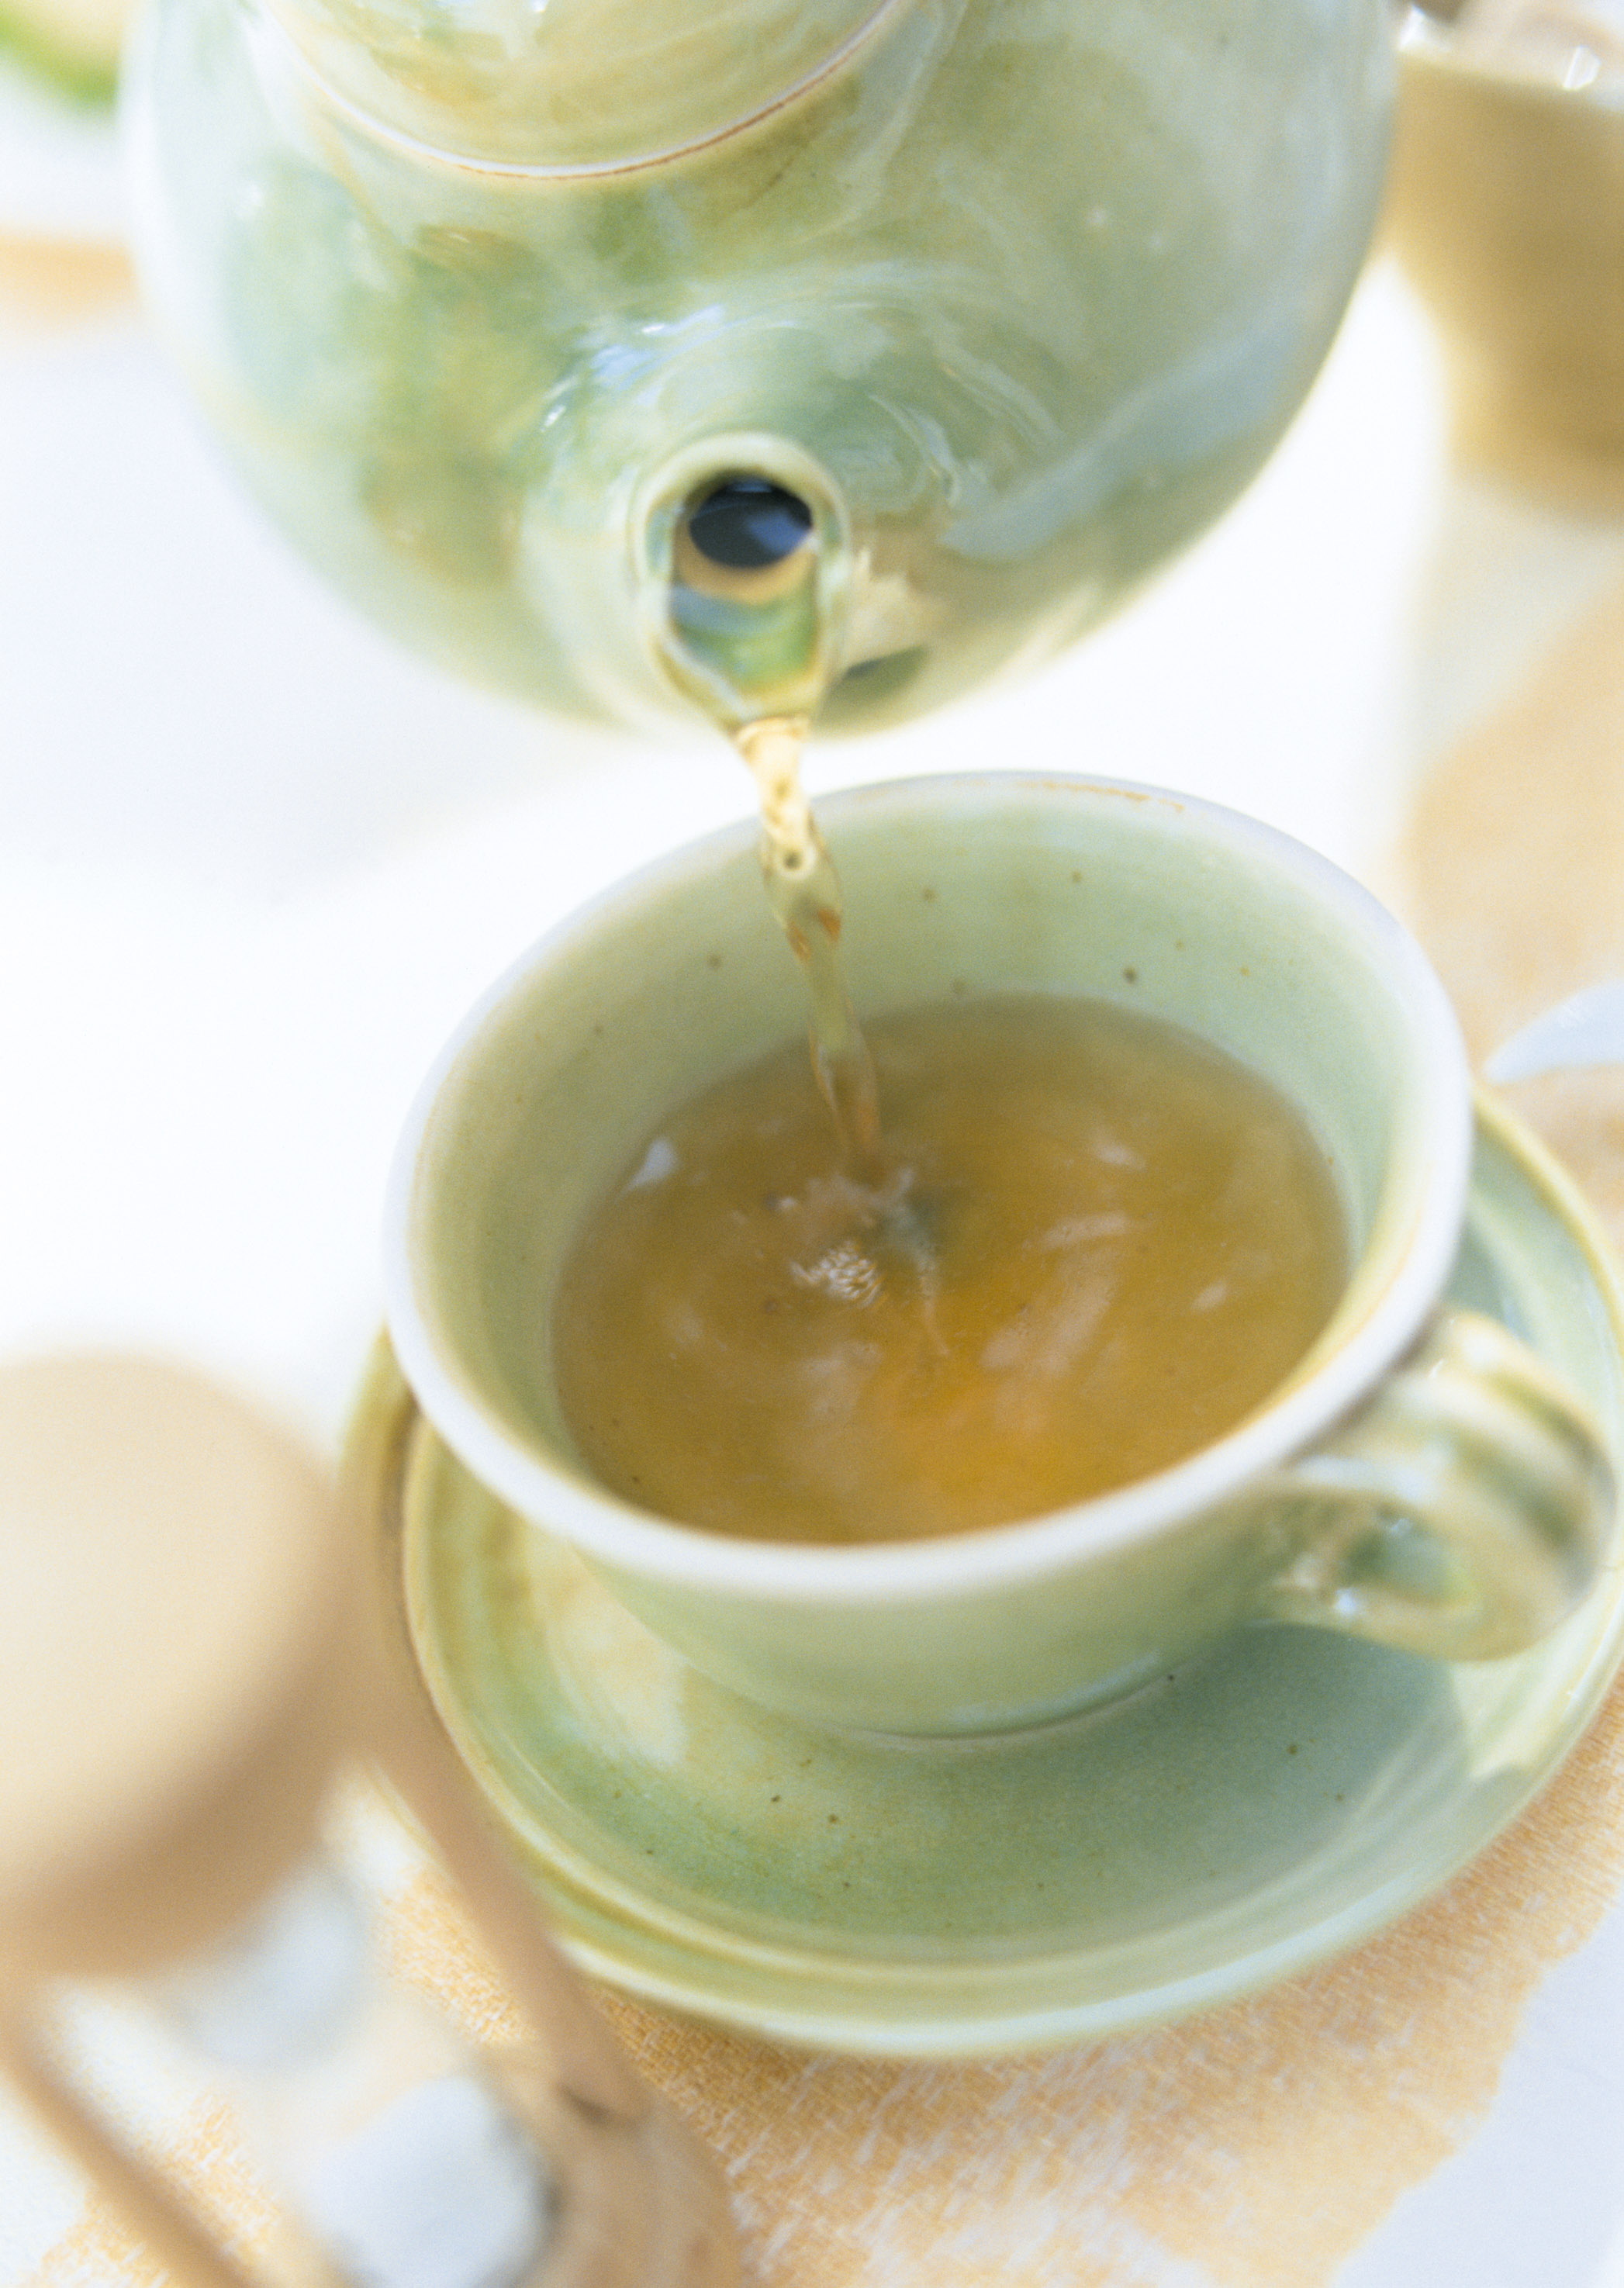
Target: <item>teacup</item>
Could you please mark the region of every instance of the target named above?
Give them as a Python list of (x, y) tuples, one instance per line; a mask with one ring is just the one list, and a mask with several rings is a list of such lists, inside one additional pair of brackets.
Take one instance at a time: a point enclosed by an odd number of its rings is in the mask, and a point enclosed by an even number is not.
[(924, 1736), (1028, 1727), (1131, 1691), (1248, 1622), (1303, 1622), (1448, 1659), (1515, 1652), (1551, 1629), (1591, 1587), (1612, 1530), (1612, 1474), (1600, 1434), (1555, 1378), (1497, 1323), (1437, 1307), (1462, 1235), (1474, 1132), (1470, 1071), (1450, 1005), (1418, 947), (1368, 893), (1319, 856), (1260, 823), (1182, 795), (1080, 778), (996, 774), (906, 781), (830, 797), (820, 815), (846, 893), (848, 975), (859, 1013), (1009, 991), (1103, 997), (1173, 1021), (1264, 1076), (1295, 1106), (1335, 1171), (1346, 1220), (1348, 1276), (1330, 1323), (1273, 1396), (1224, 1435), (1159, 1474), (1046, 1515), (943, 1538), (830, 1547), (727, 1538), (647, 1513), (596, 1485), (573, 1445), (551, 1377), (545, 1337), (550, 1301), (583, 1216), (669, 1109), (717, 1076), (805, 1029), (805, 994), (761, 894), (754, 828), (735, 827), (656, 864), (566, 919), (494, 987), (450, 1042), (405, 1129), (391, 1188), (386, 1244), (390, 1336), (426, 1417), (478, 1479), (533, 1525), (574, 1546), (633, 1614), (705, 1672), (762, 1704), (821, 1724)]
[(1457, 445), (1464, 457), (1549, 492), (1616, 501), (1624, 492), (1624, 313), (1619, 283), (1624, 261), (1624, 204), (1618, 194), (1624, 157), (1624, 45), (1608, 37), (1606, 8), (1547, 8), (1510, 0), (1475, 0), (1475, 5), (1412, 6), (1406, 21), (1387, 217), (1389, 238), (1439, 328), (1452, 385)]

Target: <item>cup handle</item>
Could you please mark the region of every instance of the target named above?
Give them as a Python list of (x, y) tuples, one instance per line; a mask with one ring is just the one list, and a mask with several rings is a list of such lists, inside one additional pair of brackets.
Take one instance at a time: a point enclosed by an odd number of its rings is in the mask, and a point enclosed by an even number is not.
[(1271, 1480), (1274, 1521), (1285, 1546), (1260, 1604), (1268, 1618), (1323, 1626), (1406, 1650), (1457, 1661), (1499, 1657), (1533, 1646), (1575, 1608), (1596, 1578), (1613, 1512), (1614, 1474), (1603, 1436), (1580, 1404), (1531, 1351), (1492, 1318), (1453, 1310), (1437, 1317), (1422, 1340), (1360, 1410)]
[(1585, 989), (1538, 1016), (1497, 1048), (1485, 1067), (1485, 1076), (1498, 1084), (1507, 1084), (1556, 1070), (1574, 1070), (1624, 1062), (1624, 980), (1613, 980)]

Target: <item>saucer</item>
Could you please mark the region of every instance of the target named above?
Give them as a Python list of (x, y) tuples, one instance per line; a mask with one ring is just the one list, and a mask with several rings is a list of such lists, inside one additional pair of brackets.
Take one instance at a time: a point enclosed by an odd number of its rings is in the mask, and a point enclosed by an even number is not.
[[(1026, 2052), (1119, 2031), (1235, 1998), (1361, 1941), (1442, 1885), (1525, 1806), (1580, 1735), (1624, 1653), (1624, 1576), (1614, 1567), (1577, 1614), (1534, 1650), (1502, 1662), (1447, 1665), (1309, 1629), (1254, 1625), (1127, 1702), (1034, 1732), (970, 1741), (904, 1740), (820, 1731), (757, 1708), (698, 1673), (623, 1611), (567, 1548), (524, 1524), (471, 1478), (427, 1426), (384, 1345), (358, 1408), (349, 1465), (394, 1577), (415, 1654), (438, 1711), (581, 1967), (638, 1998), (756, 2036), (843, 2052), (948, 2056)], [(1538, 1144), (1487, 1098), (1481, 1100), (1470, 1211), (1449, 1295), (1501, 1319), (1569, 1378), (1624, 1457), (1624, 1300), (1588, 1212)]]

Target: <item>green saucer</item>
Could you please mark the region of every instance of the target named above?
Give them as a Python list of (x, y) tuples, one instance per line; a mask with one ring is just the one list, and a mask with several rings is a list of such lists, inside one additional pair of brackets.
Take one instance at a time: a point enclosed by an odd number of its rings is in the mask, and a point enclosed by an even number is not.
[[(1590, 1719), (1624, 1649), (1624, 1579), (1614, 1567), (1580, 1610), (1537, 1649), (1505, 1662), (1449, 1666), (1306, 1629), (1254, 1625), (1129, 1702), (1042, 1731), (977, 1742), (937, 1743), (832, 1735), (763, 1712), (703, 1678), (622, 1611), (567, 1549), (524, 1525), (471, 1480), (427, 1426), (384, 1349), (362, 1399), (350, 1458), (404, 1593), (406, 1620), (430, 1694), (577, 1961), (590, 1973), (643, 1999), (762, 2037), (844, 2051), (943, 2056), (1023, 2051), (1099, 2036), (1229, 1999), (1350, 1946), (1431, 1893), (1494, 1836), (1548, 1779)], [(1482, 1104), (1469, 1226), (1449, 1291), (1519, 1331), (1584, 1394), (1624, 1458), (1624, 1308), (1606, 1251), (1572, 1188), (1524, 1131), (1489, 1101)]]

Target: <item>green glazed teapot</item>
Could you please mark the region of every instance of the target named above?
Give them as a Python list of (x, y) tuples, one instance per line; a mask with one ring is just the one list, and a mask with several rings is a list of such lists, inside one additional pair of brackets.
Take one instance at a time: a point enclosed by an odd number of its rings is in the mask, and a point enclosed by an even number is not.
[(684, 717), (819, 707), (822, 727), (867, 727), (916, 713), (1086, 631), (1230, 502), (1263, 461), (1306, 393), (1367, 250), (1384, 155), (1392, 31), (1382, 0), (154, 0), (127, 71), (140, 266), (149, 302), (254, 495), (325, 575), (376, 619), (453, 670), (560, 711), (652, 728)]

